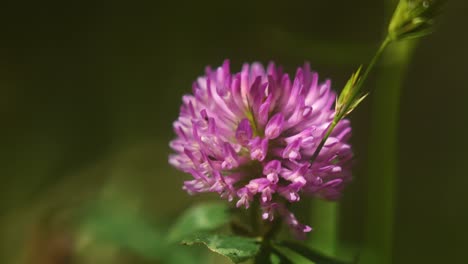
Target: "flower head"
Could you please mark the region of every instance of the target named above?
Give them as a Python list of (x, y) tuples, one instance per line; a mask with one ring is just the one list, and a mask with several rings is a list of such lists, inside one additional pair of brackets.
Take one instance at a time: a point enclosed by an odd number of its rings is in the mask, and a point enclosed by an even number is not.
[(286, 204), (299, 201), (304, 193), (327, 199), (337, 199), (340, 195), (343, 186), (350, 178), (351, 146), (347, 143), (351, 132), (349, 120), (341, 120), (328, 138), (319, 154), (312, 163), (311, 158), (335, 116), (334, 103), (337, 95), (331, 90), (330, 81), (319, 83), (317, 74), (311, 71), (308, 64), (298, 69), (293, 80), (271, 62), (265, 70), (260, 63), (245, 64), (240, 73), (231, 74), (229, 66), (229, 61), (225, 61), (222, 66), (214, 70), (207, 68), (205, 76), (199, 77), (193, 85), (193, 94), (184, 96), (178, 120), (173, 123), (177, 137), (170, 144), (175, 153), (170, 156), (169, 162), (177, 168), (192, 175), (193, 179), (186, 181), (183, 188), (190, 194), (205, 192), (216, 192), (228, 200), (235, 200), (236, 206), (248, 208), (253, 201), (260, 203), (263, 220), (272, 221), (276, 216), (282, 217), (298, 234), (311, 231), (310, 227), (300, 224), (294, 215), (286, 209)]

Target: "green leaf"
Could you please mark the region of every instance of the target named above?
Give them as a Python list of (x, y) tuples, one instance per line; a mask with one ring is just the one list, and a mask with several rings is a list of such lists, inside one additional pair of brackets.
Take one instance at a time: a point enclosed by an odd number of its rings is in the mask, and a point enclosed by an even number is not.
[(255, 259), (252, 263), (271, 264), (293, 264), (293, 262), (285, 257), (274, 250), (270, 243), (266, 243), (268, 244), (263, 244), (260, 248), (260, 250), (255, 257)]
[(212, 251), (227, 257), (235, 263), (239, 263), (255, 257), (258, 253), (260, 249), (260, 243), (256, 239), (244, 237), (228, 235), (210, 234), (204, 233), (200, 233), (183, 240), (182, 243), (185, 245), (191, 245), (199, 243), (204, 244)]
[(293, 264), (293, 262), (289, 259), (279, 253), (275, 252), (272, 252), (270, 256), (270, 263), (273, 264)]
[(367, 97), (369, 93), (365, 93), (365, 94), (360, 96), (357, 98), (353, 100), (346, 113), (345, 116), (350, 114), (363, 100)]
[(207, 231), (215, 229), (220, 227), (225, 224), (230, 220), (228, 212), (228, 207), (223, 203), (205, 203), (193, 207), (187, 210), (177, 221), (171, 228), (168, 238), (170, 242), (174, 242), (179, 241), (187, 236), (197, 232), (203, 231)]
[(153, 225), (148, 222), (140, 215), (129, 213), (130, 209), (124, 206), (104, 205), (99, 204), (92, 207), (87, 211), (87, 215), (83, 220), (81, 227), (81, 232), (87, 234), (94, 240), (92, 241), (110, 243), (115, 246), (131, 250), (136, 253), (149, 259), (159, 259), (163, 256), (167, 249), (167, 245), (165, 244), (163, 231), (160, 227)]
[(337, 101), (337, 105), (345, 105), (347, 100), (348, 102), (353, 96), (356, 92), (355, 89), (360, 77), (360, 73), (362, 69), (361, 65), (356, 72), (352, 74), (350, 78), (341, 92), (339, 96)]
[(273, 264), (279, 264), (281, 263), (281, 259), (280, 256), (274, 253), (273, 252), (270, 256), (270, 262)]
[(356, 72), (352, 74), (350, 78), (341, 92), (336, 102), (335, 109), (337, 113), (336, 117), (337, 121), (343, 118), (351, 112), (365, 97), (356, 98), (362, 85), (362, 80), (361, 73), (362, 65)]
[[(351, 262), (346, 262), (339, 260), (333, 258), (322, 254), (316, 251), (298, 243), (294, 242), (281, 242), (274, 245), (274, 249), (288, 258), (294, 263), (301, 263), (330, 264), (348, 264)], [(296, 262), (299, 261), (303, 261), (304, 257), (309, 262)]]
[(314, 262), (304, 256), (301, 255), (293, 250), (289, 249), (289, 248), (276, 245), (277, 246), (273, 246), (274, 249), (277, 254), (281, 257), (285, 259), (289, 260), (289, 262), (282, 262), (285, 263), (291, 263), (310, 264), (319, 264)]
[(194, 248), (181, 248), (180, 245), (167, 243), (167, 226), (164, 224), (150, 222), (146, 220), (145, 216), (134, 212), (134, 207), (129, 204), (125, 204), (121, 199), (115, 197), (116, 201), (99, 200), (83, 210), (84, 217), (81, 223), (79, 233), (85, 243), (77, 246), (77, 254), (85, 257), (92, 256), (97, 257), (101, 252), (107, 263), (113, 263), (117, 256), (114, 254), (109, 255), (104, 252), (99, 251), (100, 247), (129, 250), (137, 256), (156, 263), (177, 264), (181, 263), (188, 264), (206, 263), (206, 255)]

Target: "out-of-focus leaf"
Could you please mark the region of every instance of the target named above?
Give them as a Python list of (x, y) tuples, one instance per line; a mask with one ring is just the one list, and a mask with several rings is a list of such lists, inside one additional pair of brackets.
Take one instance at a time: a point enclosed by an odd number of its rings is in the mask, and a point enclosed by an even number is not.
[(254, 263), (269, 264), (292, 264), (292, 262), (288, 259), (282, 255), (274, 251), (272, 247), (268, 244), (260, 247), (260, 251), (256, 254), (255, 258)]
[(186, 248), (182, 248), (178, 245), (168, 244), (166, 239), (165, 225), (152, 224), (147, 221), (131, 207), (122, 205), (117, 205), (109, 203), (99, 204), (92, 206), (83, 222), (81, 230), (85, 240), (91, 239), (95, 244), (90, 248), (99, 248), (100, 243), (111, 245), (117, 248), (129, 250), (146, 259), (154, 261), (154, 260), (169, 264), (180, 264), (178, 263), (191, 264), (204, 263), (206, 260), (204, 254), (194, 249)]
[(227, 257), (235, 263), (239, 263), (245, 261), (254, 257), (258, 254), (260, 247), (260, 243), (256, 240), (252, 238), (228, 235), (210, 234), (204, 233), (201, 233), (190, 236), (192, 237), (183, 240), (182, 243), (186, 245), (191, 245), (200, 243), (205, 245), (212, 251)]
[(182, 247), (179, 245), (172, 245), (167, 253), (163, 258), (163, 264), (194, 264), (207, 263), (208, 261), (207, 256), (210, 254), (205, 254), (206, 252), (201, 251), (196, 248)]
[[(280, 242), (273, 247), (281, 254), (282, 254), (288, 258), (294, 263), (301, 263), (330, 264), (350, 264), (350, 262), (346, 262), (339, 260), (333, 258), (322, 254), (310, 248), (295, 242)], [(303, 262), (302, 258), (308, 259), (308, 262)], [(301, 262), (297, 262), (300, 260)]]
[(270, 262), (273, 264), (280, 264), (281, 262), (281, 261), (280, 257), (276, 254), (275, 255), (274, 253), (270, 255)]
[(271, 264), (293, 264), (293, 262), (289, 259), (285, 257), (286, 256), (279, 254), (281, 253), (272, 252), (270, 256), (270, 260), (269, 260)]
[(171, 228), (168, 238), (170, 242), (177, 242), (191, 234), (202, 231), (207, 231), (215, 229), (220, 227), (225, 224), (230, 220), (228, 212), (228, 207), (223, 203), (212, 203), (214, 202), (197, 205), (191, 208), (186, 211), (177, 221)]
[(89, 212), (89, 216), (83, 221), (82, 231), (89, 235), (95, 240), (99, 242), (103, 242), (112, 244), (118, 247), (129, 249), (146, 258), (151, 259), (159, 259), (163, 255), (167, 248), (164, 238), (164, 232), (158, 228), (151, 225), (142, 218), (136, 214), (129, 213), (125, 208), (112, 208), (112, 206), (98, 206)]
[(311, 261), (311, 260), (289, 248), (276, 245), (273, 248), (278, 255), (281, 256), (280, 259), (285, 259), (290, 262), (279, 262), (282, 263), (291, 263), (310, 264), (319, 264), (321, 263), (316, 263)]

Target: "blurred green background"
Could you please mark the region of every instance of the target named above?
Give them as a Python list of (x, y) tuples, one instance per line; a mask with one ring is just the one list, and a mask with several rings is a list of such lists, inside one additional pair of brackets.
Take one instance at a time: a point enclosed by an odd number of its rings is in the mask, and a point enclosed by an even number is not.
[[(358, 65), (368, 62), (379, 43), (395, 1), (373, 0), (339, 1), (309, 0), (305, 1), (149, 1), (144, 3), (103, 1), (83, 2), (21, 2), (6, 4), (0, 11), (0, 178), (0, 263), (222, 263), (222, 258), (201, 255), (202, 250), (193, 250), (164, 244), (164, 236), (168, 227), (186, 207), (212, 196), (191, 197), (181, 190), (183, 180), (189, 178), (167, 165), (168, 141), (173, 138), (172, 123), (177, 117), (182, 95), (190, 92), (192, 80), (203, 73), (205, 65), (219, 66), (225, 58), (229, 58), (235, 71), (245, 62), (274, 60), (290, 72), (307, 60), (323, 79), (330, 78), (338, 91)], [(468, 244), (468, 175), (465, 164), (468, 157), (467, 73), (468, 67), (467, 1), (449, 1), (435, 33), (416, 44), (407, 65), (392, 64), (392, 56), (387, 56), (367, 84), (366, 88), (378, 90), (382, 79), (387, 70), (401, 80), (400, 111), (396, 112), (397, 138), (391, 146), (394, 150), (397, 164), (394, 181), (394, 215), (387, 222), (393, 224), (392, 263), (465, 263)], [(369, 162), (386, 156), (386, 143), (370, 146), (373, 131), (386, 129), (384, 119), (373, 126), (371, 120), (379, 119), (374, 110), (379, 99), (372, 96), (351, 116), (353, 123), (353, 143), (356, 156), (354, 178), (340, 203), (337, 236), (341, 248), (336, 252), (347, 258), (358, 254), (365, 245), (368, 216), (373, 214), (369, 193), (380, 176)], [(320, 224), (309, 223), (317, 229), (311, 236), (323, 237)]]

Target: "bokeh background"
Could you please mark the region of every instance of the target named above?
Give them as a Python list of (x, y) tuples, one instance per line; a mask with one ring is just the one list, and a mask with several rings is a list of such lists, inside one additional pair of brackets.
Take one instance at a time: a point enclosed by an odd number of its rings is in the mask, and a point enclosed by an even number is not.
[[(0, 263), (53, 264), (78, 263), (222, 263), (222, 259), (187, 248), (165, 244), (165, 233), (178, 214), (190, 205), (213, 196), (191, 197), (181, 190), (182, 180), (189, 178), (167, 165), (168, 143), (173, 136), (172, 123), (177, 117), (182, 95), (191, 91), (191, 82), (203, 72), (206, 65), (218, 66), (226, 57), (231, 60), (233, 70), (239, 70), (243, 62), (274, 60), (290, 72), (308, 60), (323, 80), (330, 78), (338, 91), (358, 65), (368, 62), (378, 45), (396, 1), (368, 0), (342, 1), (309, 0), (305, 1), (149, 1), (145, 3), (106, 1), (49, 2), (45, 1), (4, 3), (0, 14)], [(316, 207), (330, 207), (338, 216), (334, 233), (340, 245), (331, 252), (348, 259), (361, 254), (373, 239), (386, 241), (390, 237), (391, 263), (464, 263), (468, 246), (468, 174), (466, 170), (468, 155), (467, 75), (468, 67), (467, 1), (448, 2), (435, 34), (409, 46), (403, 60), (388, 53), (365, 87), (376, 91), (351, 117), (353, 124), (353, 142), (356, 159), (355, 176), (339, 205), (320, 204)], [(309, 244), (317, 249), (329, 242), (328, 233), (321, 231), (322, 221), (310, 222), (316, 229)], [(301, 209), (304, 218), (319, 219), (313, 204)], [(381, 190), (388, 182), (390, 191)], [(394, 89), (389, 94), (380, 89)], [(391, 235), (385, 234), (390, 225)]]

